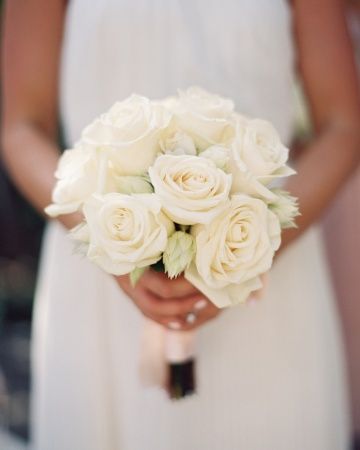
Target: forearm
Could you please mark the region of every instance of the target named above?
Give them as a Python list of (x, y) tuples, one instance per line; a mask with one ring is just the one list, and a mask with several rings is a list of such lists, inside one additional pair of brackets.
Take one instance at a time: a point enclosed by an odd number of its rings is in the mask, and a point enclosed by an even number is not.
[(335, 195), (337, 191), (356, 167), (360, 158), (360, 139), (358, 125), (351, 126), (333, 125), (322, 132), (300, 155), (296, 165), (297, 174), (289, 179), (286, 189), (299, 199), (300, 215), (296, 221), (299, 228), (284, 230), (282, 249), (300, 235), (313, 223), (318, 220)]
[[(39, 128), (32, 124), (23, 122), (11, 127), (10, 129), (4, 129), (2, 139), (3, 155), (3, 159), (10, 175), (18, 189), (40, 214), (44, 214), (44, 208), (51, 203), (51, 194), (55, 181), (54, 175), (59, 157), (59, 149), (55, 141)], [(80, 221), (78, 214), (73, 214), (58, 218), (67, 228), (71, 228)]]

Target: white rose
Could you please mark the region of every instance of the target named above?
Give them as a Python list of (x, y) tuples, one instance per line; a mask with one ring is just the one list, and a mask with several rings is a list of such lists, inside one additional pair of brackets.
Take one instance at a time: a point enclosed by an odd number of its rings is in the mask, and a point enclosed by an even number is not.
[[(127, 195), (115, 193), (111, 193), (101, 196), (95, 195), (86, 202), (83, 209), (87, 225), (89, 244), (87, 254), (88, 258), (107, 272), (116, 275), (127, 274), (139, 267), (146, 267), (158, 261), (166, 247), (168, 237), (174, 230), (174, 225), (161, 211), (161, 204), (155, 194), (141, 194)], [(87, 235), (82, 229), (82, 236)]]
[[(58, 167), (54, 175), (58, 179), (52, 194), (52, 200), (53, 204), (45, 208), (45, 212), (52, 217), (64, 214), (72, 213), (79, 209), (83, 202), (96, 191), (100, 174), (100, 162), (97, 152), (85, 149), (80, 146), (70, 150), (66, 150), (59, 159)], [(105, 166), (103, 170), (108, 170)]]
[(192, 232), (196, 240), (197, 251), (195, 264), (187, 272), (185, 276), (219, 306), (226, 306), (244, 301), (252, 290), (258, 289), (261, 283), (258, 277), (270, 269), (275, 251), (279, 248), (281, 231), (278, 218), (271, 212), (263, 201), (244, 195), (234, 195), (231, 199), (229, 206), (223, 211), (208, 225), (198, 225), (193, 227)]
[(193, 262), (185, 272), (184, 277), (200, 291), (219, 308), (223, 308), (232, 306), (246, 302), (252, 292), (262, 289), (263, 285), (260, 277), (256, 277), (240, 284), (229, 284), (223, 288), (213, 288), (208, 285), (198, 273), (196, 266)]
[(196, 156), (196, 149), (195, 144), (192, 138), (187, 134), (180, 130), (176, 129), (170, 131), (160, 142), (160, 146), (163, 152), (170, 154), (179, 155), (186, 154)]
[(200, 156), (212, 160), (218, 168), (227, 172), (230, 159), (230, 150), (227, 148), (222, 146), (216, 145), (209, 147), (198, 155)]
[(235, 161), (232, 153), (231, 152), (230, 161), (228, 165), (229, 171), (232, 175), (232, 181), (231, 194), (238, 194), (240, 193), (262, 199), (267, 202), (276, 201), (276, 196), (270, 189), (260, 182), (256, 176), (250, 171), (247, 168), (243, 162), (239, 160)]
[(168, 96), (158, 101), (162, 104), (162, 105), (172, 113), (173, 113), (178, 106), (179, 104), (179, 97), (177, 96)]
[(295, 172), (286, 165), (288, 158), (289, 150), (281, 143), (280, 138), (275, 128), (267, 121), (257, 119), (247, 120), (243, 118), (237, 121), (236, 134), (232, 148), (235, 162), (240, 165), (245, 165), (248, 170), (262, 183), (268, 183), (273, 178), (291, 175)]
[(186, 225), (201, 223), (209, 223), (226, 205), (231, 185), (231, 176), (216, 167), (214, 163), (208, 159), (199, 157), (184, 155), (180, 156), (168, 155), (161, 155), (156, 160), (153, 166), (149, 167), (149, 175), (155, 192), (160, 198), (164, 212), (175, 222), (179, 224)]
[(124, 101), (115, 103), (109, 111), (98, 118), (83, 131), (82, 140), (87, 144), (99, 148), (107, 153), (117, 172), (122, 175), (138, 175), (146, 172), (160, 150), (159, 141), (161, 134), (171, 121), (171, 113), (158, 102), (152, 102), (147, 98), (136, 95), (132, 95)]
[(178, 101), (173, 100), (166, 103), (167, 107), (173, 111), (177, 125), (193, 138), (198, 149), (203, 150), (210, 145), (228, 143), (233, 136), (234, 132), (234, 128), (232, 114), (234, 106), (232, 101), (217, 95), (211, 94), (200, 88), (192, 87), (184, 91), (179, 91), (179, 97)]

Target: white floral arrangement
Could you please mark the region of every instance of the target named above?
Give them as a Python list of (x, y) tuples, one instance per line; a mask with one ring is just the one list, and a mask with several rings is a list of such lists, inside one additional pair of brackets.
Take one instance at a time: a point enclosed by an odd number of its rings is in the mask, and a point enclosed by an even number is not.
[(274, 187), (274, 180), (296, 173), (287, 164), (289, 150), (283, 145), (275, 128), (268, 121), (248, 118), (235, 112), (233, 102), (194, 86), (174, 96), (157, 102), (135, 94), (113, 105), (109, 111), (97, 118), (83, 130), (80, 141), (61, 156), (56, 174), (57, 182), (53, 192), (52, 204), (46, 208), (47, 214), (52, 217), (79, 211), (83, 214), (84, 222), (71, 231), (71, 235), (88, 258), (108, 273), (116, 275), (130, 274), (134, 283), (152, 265), (161, 263), (170, 278), (176, 277), (181, 273), (218, 307), (225, 307), (246, 301), (250, 293), (262, 287), (260, 276), (271, 268), (274, 255), (281, 243), (281, 229), (295, 226), (294, 220), (298, 213), (297, 200), (286, 192)]

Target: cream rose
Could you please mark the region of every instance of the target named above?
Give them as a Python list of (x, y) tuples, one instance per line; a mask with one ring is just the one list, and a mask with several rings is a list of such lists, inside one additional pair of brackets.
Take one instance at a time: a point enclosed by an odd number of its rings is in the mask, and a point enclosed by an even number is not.
[(102, 196), (93, 195), (85, 204), (83, 209), (87, 225), (87, 234), (82, 229), (81, 236), (88, 235), (89, 243), (87, 253), (88, 258), (107, 272), (116, 275), (128, 274), (136, 268), (148, 266), (158, 261), (166, 247), (168, 237), (174, 230), (174, 225), (161, 211), (161, 204), (155, 194), (141, 194), (127, 195), (115, 193), (110, 193)]
[(242, 119), (237, 121), (236, 134), (232, 148), (234, 160), (238, 165), (245, 166), (257, 179), (263, 183), (268, 183), (273, 178), (287, 176), (293, 174), (293, 170), (286, 166), (289, 151), (281, 142), (279, 135), (273, 126), (267, 121), (256, 119), (248, 120)]
[[(79, 146), (79, 147), (65, 151), (60, 158), (55, 175), (57, 182), (52, 194), (52, 204), (45, 208), (45, 212), (52, 217), (64, 214), (72, 213), (79, 209), (83, 202), (96, 191), (100, 174), (100, 163), (98, 155), (96, 151), (92, 151)], [(105, 172), (108, 169), (104, 167)]]
[(197, 153), (194, 141), (191, 137), (182, 131), (177, 129), (172, 130), (169, 128), (168, 132), (164, 136), (164, 137), (160, 142), (160, 146), (163, 152), (167, 154), (181, 155), (186, 154), (195, 156)]
[(252, 290), (259, 288), (261, 284), (258, 277), (270, 269), (275, 251), (279, 248), (281, 231), (278, 218), (271, 212), (263, 201), (244, 195), (239, 194), (232, 197), (228, 207), (223, 211), (208, 225), (198, 225), (193, 227), (192, 232), (195, 238), (197, 251), (195, 264), (187, 273), (187, 278), (203, 291), (212, 300), (219, 306), (225, 306), (244, 301)]
[(243, 162), (239, 160), (235, 161), (232, 153), (231, 155), (229, 165), (228, 163), (229, 170), (232, 175), (232, 181), (231, 194), (238, 194), (240, 193), (245, 194), (259, 198), (267, 202), (272, 202), (276, 200), (276, 196), (267, 186), (260, 182), (256, 176), (250, 171), (248, 169)]
[(201, 152), (199, 156), (212, 160), (218, 168), (223, 170), (227, 172), (229, 167), (230, 155), (230, 150), (227, 148), (222, 146), (216, 145), (208, 147), (205, 151)]
[(111, 107), (109, 111), (98, 118), (83, 131), (82, 140), (87, 144), (98, 148), (107, 153), (117, 172), (122, 175), (138, 175), (146, 172), (148, 167), (152, 163), (160, 149), (159, 140), (163, 131), (169, 124), (171, 120), (171, 113), (158, 102), (152, 102), (147, 98), (136, 95), (132, 95), (124, 101), (116, 103)]
[(175, 116), (175, 120), (179, 127), (193, 138), (198, 150), (203, 150), (210, 145), (219, 144), (225, 144), (230, 141), (234, 133), (234, 128), (232, 116), (234, 105), (231, 100), (210, 93), (198, 87), (192, 87), (184, 91), (179, 91), (179, 99), (171, 101), (167, 100), (165, 104), (167, 108), (171, 110)]
[(188, 225), (200, 223), (209, 223), (226, 205), (231, 185), (231, 176), (216, 167), (213, 161), (205, 158), (185, 155), (176, 156), (174, 155), (161, 155), (156, 160), (153, 166), (149, 168), (149, 175), (155, 192), (160, 198), (164, 212), (175, 222), (179, 224)]

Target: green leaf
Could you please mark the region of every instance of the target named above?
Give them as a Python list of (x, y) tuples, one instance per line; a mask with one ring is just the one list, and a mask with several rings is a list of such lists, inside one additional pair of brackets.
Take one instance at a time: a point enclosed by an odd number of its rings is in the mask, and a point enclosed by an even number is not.
[(142, 267), (140, 268), (135, 268), (130, 274), (130, 281), (133, 287), (135, 287), (137, 283), (147, 268), (148, 267)]

